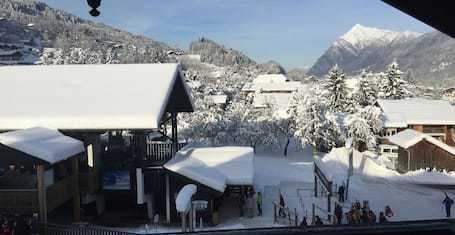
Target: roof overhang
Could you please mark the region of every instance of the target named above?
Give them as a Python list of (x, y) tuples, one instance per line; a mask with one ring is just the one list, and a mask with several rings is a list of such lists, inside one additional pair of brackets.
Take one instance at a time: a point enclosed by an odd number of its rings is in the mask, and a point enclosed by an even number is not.
[(153, 130), (158, 129), (167, 112), (194, 112), (194, 106), (179, 64), (110, 64), (108, 65), (66, 65), (44, 66), (8, 66), (0, 67), (0, 107), (0, 131), (24, 129), (36, 126), (41, 126), (64, 131), (96, 131), (119, 130)]
[(383, 0), (384, 2), (405, 13), (421, 21), (446, 34), (452, 37), (455, 37), (455, 29), (454, 25), (455, 19), (455, 15), (452, 10), (455, 9), (455, 1), (436, 1), (414, 0)]

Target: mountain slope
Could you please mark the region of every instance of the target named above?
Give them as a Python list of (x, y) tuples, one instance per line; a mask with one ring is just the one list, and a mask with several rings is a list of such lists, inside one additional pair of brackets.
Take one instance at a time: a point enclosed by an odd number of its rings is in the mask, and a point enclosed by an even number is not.
[(356, 74), (364, 69), (376, 72), (384, 71), (386, 66), (396, 59), (402, 70), (407, 72), (418, 84), (437, 85), (451, 85), (455, 84), (455, 65), (451, 63), (455, 58), (455, 40), (439, 32), (433, 32), (424, 34), (420, 34), (411, 32), (397, 32), (366, 27), (359, 25), (355, 25), (352, 29), (337, 40), (332, 45), (315, 63), (308, 72), (309, 75), (324, 76), (327, 72), (334, 64), (338, 64), (347, 74)]
[(0, 64), (6, 65), (13, 64), (29, 64), (34, 63), (39, 60), (42, 50), (42, 39), (40, 34), (30, 28), (33, 25), (26, 26), (4, 19), (0, 19)]
[(65, 51), (74, 48), (81, 48), (93, 52), (104, 53), (115, 48), (119, 57), (119, 62), (124, 63), (139, 63), (146, 60), (147, 53), (151, 53), (150, 50), (154, 50), (154, 53), (160, 53), (164, 54), (172, 48), (164, 44), (142, 36), (134, 35), (125, 31), (119, 30), (106, 25), (82, 19), (78, 17), (58, 9), (54, 9), (43, 3), (30, 0), (2, 0), (0, 3), (0, 17), (16, 22), (22, 25), (32, 25), (33, 30), (41, 34), (43, 47), (52, 48), (59, 48)]

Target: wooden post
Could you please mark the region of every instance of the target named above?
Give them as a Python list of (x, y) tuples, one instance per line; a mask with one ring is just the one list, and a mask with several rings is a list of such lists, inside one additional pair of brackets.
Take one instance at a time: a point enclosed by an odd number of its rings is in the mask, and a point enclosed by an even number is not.
[(165, 195), (166, 197), (166, 221), (169, 225), (171, 222), (171, 213), (170, 192), (170, 181), (169, 174), (166, 173), (165, 177), (165, 181), (166, 193), (165, 191), (166, 195)]
[(315, 205), (313, 202), (312, 207), (312, 220), (311, 224), (314, 224), (315, 220)]
[(296, 228), (298, 225), (298, 219), (297, 210), (298, 209), (294, 208), (294, 214), (295, 224)]
[(78, 158), (77, 156), (70, 159), (72, 167), (72, 182), (73, 212), (73, 218), (74, 222), (80, 222), (81, 218), (81, 206), (80, 202), (79, 185), (79, 179), (78, 174), (79, 170), (78, 163)]
[(273, 202), (274, 208), (274, 222), (277, 223), (277, 209), (276, 208), (277, 206), (275, 202)]
[(40, 221), (47, 223), (47, 207), (46, 190), (44, 175), (45, 169), (43, 165), (37, 165), (37, 179), (38, 193), (39, 211), (39, 215)]
[(317, 187), (318, 183), (316, 175), (314, 177), (314, 196), (317, 197), (318, 196), (318, 192)]
[(179, 214), (181, 214), (182, 226), (182, 232), (186, 232), (186, 213), (182, 212)]
[(172, 130), (171, 128), (172, 134), (172, 145), (173, 143), (172, 150), (172, 158), (178, 150), (178, 142), (177, 125), (177, 113), (173, 112), (172, 114), (171, 112), (171, 124)]

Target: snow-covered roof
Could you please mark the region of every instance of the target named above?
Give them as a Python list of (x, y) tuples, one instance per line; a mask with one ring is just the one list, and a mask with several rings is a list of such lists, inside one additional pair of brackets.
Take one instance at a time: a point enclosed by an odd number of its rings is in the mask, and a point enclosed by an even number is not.
[(285, 83), (290, 80), (284, 75), (282, 74), (261, 74), (263, 75), (258, 75), (253, 81), (253, 83)]
[(189, 178), (204, 185), (223, 193), (227, 185), (252, 185), (254, 176), (254, 167), (253, 163), (254, 157), (254, 153), (252, 147), (245, 147), (225, 146), (223, 147), (187, 147), (179, 151), (174, 158), (173, 158), (164, 165), (164, 168)]
[(39, 127), (2, 133), (0, 135), (0, 143), (6, 146), (42, 160), (51, 164), (53, 164), (76, 155), (85, 151), (84, 144), (80, 141), (62, 134), (56, 130)]
[(181, 189), (177, 195), (175, 203), (176, 203), (176, 208), (177, 212), (186, 212), (190, 209), (191, 203), (191, 198), (196, 194), (197, 190), (197, 186), (193, 184), (190, 184), (186, 185)]
[(210, 94), (209, 99), (211, 99), (214, 104), (226, 104), (227, 100), (227, 95), (211, 95)]
[(289, 81), (291, 82), (277, 83), (270, 82), (270, 83), (265, 82), (257, 83), (246, 83), (242, 89), (242, 91), (247, 92), (254, 92), (258, 91), (265, 92), (292, 92), (297, 91), (302, 87), (302, 83), (297, 81)]
[(406, 129), (406, 130), (399, 132), (396, 134), (392, 136), (388, 137), (388, 138), (390, 142), (399, 146), (406, 149), (418, 143), (423, 140), (425, 140), (452, 154), (455, 155), (455, 148), (448, 145), (435, 138), (423, 133), (410, 129)]
[(419, 98), (407, 98), (409, 99), (391, 100), (383, 100), (381, 99), (377, 101), (383, 112), (384, 124), (385, 127), (406, 127), (413, 124), (430, 125), (455, 125), (455, 106), (444, 100), (435, 100)]
[(167, 109), (178, 111), (193, 111), (193, 105), (178, 64), (107, 64), (103, 65), (63, 65), (41, 66), (8, 66), (0, 67), (0, 122), (0, 130), (14, 130), (40, 126), (63, 130), (99, 130), (122, 129), (154, 129), (158, 128), (163, 115)]
[(293, 93), (258, 93), (260, 94), (255, 94), (253, 101), (253, 106), (256, 108), (263, 108), (267, 106), (267, 104), (271, 104), (276, 106), (277, 109), (282, 110), (286, 110), (289, 106), (289, 102), (292, 97)]

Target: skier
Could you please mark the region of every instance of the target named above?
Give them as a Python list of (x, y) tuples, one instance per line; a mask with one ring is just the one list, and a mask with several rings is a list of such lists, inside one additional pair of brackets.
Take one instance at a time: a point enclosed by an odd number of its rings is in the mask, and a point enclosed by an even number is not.
[(303, 228), (307, 227), (308, 226), (307, 222), (307, 218), (304, 216), (300, 224), (300, 227)]
[(344, 195), (345, 193), (344, 182), (338, 189), (339, 198), (339, 202), (343, 203), (345, 199), (345, 195)]
[(387, 221), (387, 219), (385, 215), (384, 216), (384, 212), (381, 211), (379, 215), (379, 223), (386, 223)]
[(385, 210), (385, 215), (388, 217), (392, 217), (394, 214), (390, 206), (388, 205), (386, 205)]
[(343, 215), (343, 211), (341, 206), (338, 204), (336, 204), (334, 213), (335, 213), (336, 218), (337, 220), (337, 224), (341, 224), (342, 219)]
[(280, 191), (279, 196), (279, 206), (280, 204), (279, 215), (282, 217), (286, 217), (285, 211), (284, 210), (285, 206), (285, 202), (283, 197)]
[(317, 214), (315, 217), (315, 224), (316, 226), (320, 226), (324, 224), (323, 223), (321, 219)]
[(262, 194), (263, 193), (259, 192), (258, 191), (256, 201), (258, 213), (258, 216), (262, 216)]
[(451, 217), (451, 207), (454, 202), (446, 193), (446, 196), (442, 203), (445, 205), (446, 214), (447, 218)]

